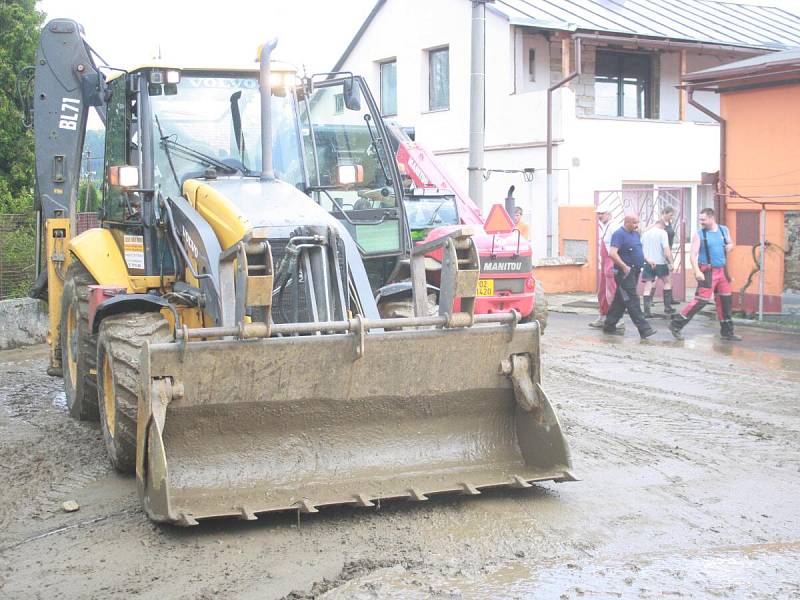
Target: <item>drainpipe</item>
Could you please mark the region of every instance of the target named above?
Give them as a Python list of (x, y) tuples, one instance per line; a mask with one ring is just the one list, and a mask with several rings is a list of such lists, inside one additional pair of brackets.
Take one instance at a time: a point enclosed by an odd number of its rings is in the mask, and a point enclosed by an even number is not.
[[(550, 86), (547, 91), (547, 123), (546, 156), (547, 208), (547, 257), (554, 257), (554, 238), (557, 234), (557, 208), (555, 204), (553, 174), (553, 162), (552, 158), (553, 146), (552, 121), (553, 103), (552, 99), (554, 91), (566, 84), (582, 73), (581, 66), (581, 38), (574, 38), (575, 69), (558, 82)], [(562, 44), (562, 63), (564, 60), (563, 53), (569, 49), (568, 44)], [(567, 60), (565, 64), (570, 65), (566, 56)]]
[(469, 195), (481, 212), (483, 208), (483, 180), (485, 128), (485, 0), (473, 0), (472, 13), (471, 38), (470, 116), (469, 151), (469, 164), (468, 168), (469, 176)]
[(694, 107), (718, 123), (720, 127), (720, 139), (719, 176), (717, 196), (714, 209), (717, 214), (718, 223), (725, 224), (726, 172), (726, 121), (720, 116), (698, 102), (693, 97), (694, 89), (689, 85), (687, 101), (689, 105)]

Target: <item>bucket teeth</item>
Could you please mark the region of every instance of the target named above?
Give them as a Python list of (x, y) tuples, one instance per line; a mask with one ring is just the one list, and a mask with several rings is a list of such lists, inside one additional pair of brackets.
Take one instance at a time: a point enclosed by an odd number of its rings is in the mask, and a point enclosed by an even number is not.
[(177, 522), (179, 526), (195, 526), (199, 524), (197, 520), (194, 517), (192, 513), (186, 512), (180, 512), (178, 516)]
[(240, 520), (252, 521), (257, 520), (257, 516), (248, 507), (244, 506), (240, 506), (238, 509), (240, 513)]
[(475, 486), (468, 482), (464, 482), (460, 484), (465, 495), (480, 495), (481, 493)]
[(318, 510), (310, 500), (306, 498), (303, 498), (296, 503), (299, 510), (304, 513), (315, 513), (319, 512)]
[(410, 499), (414, 501), (425, 501), (429, 499), (425, 494), (414, 488), (409, 488)]
[(354, 496), (354, 505), (361, 507), (374, 507), (375, 505), (365, 494), (359, 493)]
[[(569, 450), (551, 402), (539, 387), (539, 341), (535, 326), (482, 323), (475, 326), (455, 329), (412, 325), (384, 334), (364, 327), (365, 353), (356, 363), (352, 358), (354, 335), (301, 335), (239, 340), (234, 328), (222, 328), (229, 339), (148, 343), (141, 353), (142, 398), (138, 400), (137, 466), (139, 494), (151, 519), (189, 526), (208, 518), (225, 517), (245, 521), (263, 520), (269, 512), (288, 512), (301, 524), (305, 515), (341, 505), (379, 511), (383, 501), (425, 502), (447, 494), (473, 497), (498, 487), (530, 488), (532, 482), (571, 479)], [(520, 409), (511, 375), (516, 372), (537, 409), (530, 411)], [(423, 377), (407, 370), (421, 356), (437, 356), (437, 367)], [(186, 361), (180, 362), (181, 347), (187, 347)], [(393, 329), (398, 321), (386, 321), (385, 328)], [(503, 361), (505, 375), (496, 372)]]
[(514, 475), (512, 478), (512, 482), (511, 487), (518, 488), (529, 488), (533, 486), (519, 475)]

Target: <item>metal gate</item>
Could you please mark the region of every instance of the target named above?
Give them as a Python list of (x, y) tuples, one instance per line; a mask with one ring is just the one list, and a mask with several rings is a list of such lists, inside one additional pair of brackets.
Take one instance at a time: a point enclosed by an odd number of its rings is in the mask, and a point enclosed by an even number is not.
[[(612, 226), (621, 226), (625, 214), (633, 213), (639, 216), (639, 230), (642, 234), (659, 219), (662, 209), (668, 206), (673, 208), (675, 217), (673, 223), (675, 234), (671, 250), (674, 258), (673, 271), (673, 297), (675, 301), (686, 301), (686, 274), (685, 270), (686, 236), (686, 216), (684, 211), (687, 195), (685, 188), (676, 188), (662, 187), (657, 189), (649, 188), (636, 188), (617, 190), (595, 191), (595, 206), (602, 204), (610, 208), (612, 215)], [(660, 295), (662, 284), (657, 280), (657, 294)], [(598, 234), (598, 257), (600, 254), (601, 236)], [(598, 279), (601, 275), (598, 260)]]

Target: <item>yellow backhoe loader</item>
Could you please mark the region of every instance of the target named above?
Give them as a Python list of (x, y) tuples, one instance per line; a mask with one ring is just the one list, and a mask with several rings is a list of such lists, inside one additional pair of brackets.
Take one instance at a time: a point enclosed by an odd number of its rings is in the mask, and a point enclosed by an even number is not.
[[(276, 509), (314, 512), (326, 505), (370, 506), (387, 497), (420, 501), (440, 491), (473, 494), (495, 486), (529, 487), (536, 480), (571, 480), (568, 447), (541, 383), (538, 323), (521, 324), (517, 313), (473, 315), (479, 260), (468, 230), (462, 229), (418, 248), (411, 244), (397, 167), (379, 111), (363, 79), (348, 72), (300, 79), (292, 68), (269, 60), (274, 43), (261, 49), (259, 64), (238, 69), (155, 64), (126, 71), (102, 66), (74, 20), (55, 19), (43, 28), (34, 68), (32, 106), (36, 147), (36, 194), (42, 234), (42, 273), (36, 289), (50, 307), (50, 374), (63, 375), (70, 413), (79, 419), (99, 419), (111, 463), (122, 472), (135, 472), (144, 509), (153, 520), (190, 526), (208, 517), (233, 516), (249, 520)], [(106, 126), (100, 225), (77, 234), (76, 198), (88, 111), (93, 106)], [(384, 308), (406, 302), (412, 315), (400, 318)], [(435, 289), (425, 277), (431, 267), (439, 271)], [(441, 248), (439, 265), (424, 256)]]

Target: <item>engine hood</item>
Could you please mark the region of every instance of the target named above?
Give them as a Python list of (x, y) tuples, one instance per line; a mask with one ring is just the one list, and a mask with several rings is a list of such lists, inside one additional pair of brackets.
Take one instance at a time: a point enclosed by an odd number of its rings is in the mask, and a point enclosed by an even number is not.
[(235, 206), (251, 227), (268, 227), (269, 237), (275, 239), (287, 238), (299, 226), (333, 227), (346, 236), (346, 232), (337, 220), (305, 194), (290, 184), (279, 180), (265, 181), (247, 178), (223, 178), (202, 182), (217, 192)]

